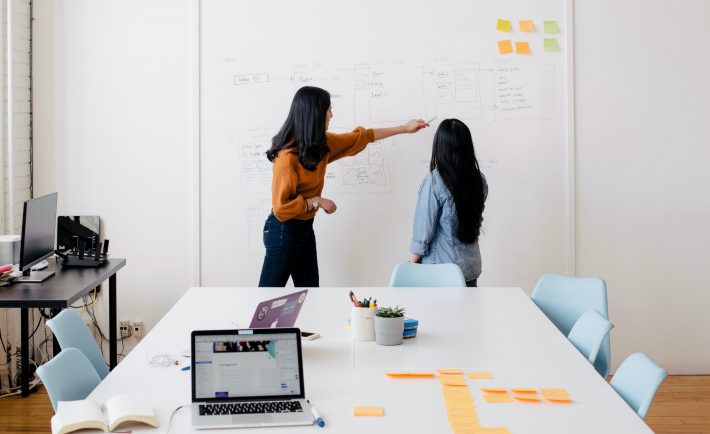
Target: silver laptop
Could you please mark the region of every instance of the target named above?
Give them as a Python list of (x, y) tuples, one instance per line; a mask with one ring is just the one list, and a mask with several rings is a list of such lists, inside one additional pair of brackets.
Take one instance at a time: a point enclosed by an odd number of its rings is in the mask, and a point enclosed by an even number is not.
[(300, 425), (314, 424), (314, 418), (310, 406), (305, 398), (300, 333), (298, 328), (277, 328), (273, 329), (253, 329), (193, 331), (191, 335), (192, 415), (192, 426), (196, 429)]

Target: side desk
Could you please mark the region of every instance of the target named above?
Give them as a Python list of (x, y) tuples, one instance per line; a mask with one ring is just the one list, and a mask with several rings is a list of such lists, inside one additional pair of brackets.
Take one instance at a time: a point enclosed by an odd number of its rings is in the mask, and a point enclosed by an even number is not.
[(56, 258), (50, 258), (48, 270), (56, 271), (53, 276), (41, 283), (14, 283), (8, 286), (0, 287), (0, 308), (21, 308), (21, 328), (20, 332), (22, 349), (21, 354), (21, 393), (23, 397), (29, 396), (29, 341), (28, 310), (32, 308), (45, 308), (60, 309), (67, 308), (107, 279), (109, 280), (109, 336), (110, 370), (117, 365), (116, 272), (126, 265), (126, 259), (120, 258), (110, 258), (104, 266), (93, 268), (63, 268), (57, 262)]

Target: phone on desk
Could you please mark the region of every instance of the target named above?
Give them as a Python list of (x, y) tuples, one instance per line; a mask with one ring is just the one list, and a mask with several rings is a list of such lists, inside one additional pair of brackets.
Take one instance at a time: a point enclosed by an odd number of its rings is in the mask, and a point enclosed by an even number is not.
[(318, 333), (312, 332), (301, 331), (301, 335), (302, 339), (307, 340), (313, 340), (319, 338), (320, 336)]

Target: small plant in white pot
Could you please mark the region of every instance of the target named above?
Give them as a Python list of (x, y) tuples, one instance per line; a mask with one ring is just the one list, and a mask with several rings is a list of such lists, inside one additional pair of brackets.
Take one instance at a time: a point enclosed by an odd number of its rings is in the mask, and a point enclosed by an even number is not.
[(405, 309), (397, 306), (393, 307), (378, 308), (375, 315), (375, 335), (377, 344), (384, 345), (399, 345), (403, 343), (404, 320), (404, 315)]

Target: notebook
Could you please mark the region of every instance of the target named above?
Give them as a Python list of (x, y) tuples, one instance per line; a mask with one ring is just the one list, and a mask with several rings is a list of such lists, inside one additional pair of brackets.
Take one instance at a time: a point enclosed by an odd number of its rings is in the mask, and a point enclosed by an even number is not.
[(299, 314), (306, 297), (308, 289), (269, 300), (259, 303), (255, 311), (249, 327), (254, 328), (293, 327)]
[(313, 424), (315, 420), (309, 404), (305, 398), (300, 333), (298, 328), (277, 328), (273, 329), (244, 329), (193, 331), (191, 335), (192, 426), (196, 429), (227, 428)]

